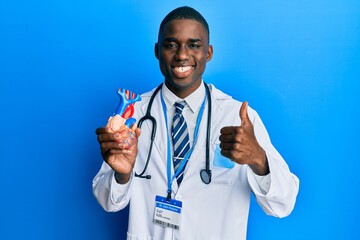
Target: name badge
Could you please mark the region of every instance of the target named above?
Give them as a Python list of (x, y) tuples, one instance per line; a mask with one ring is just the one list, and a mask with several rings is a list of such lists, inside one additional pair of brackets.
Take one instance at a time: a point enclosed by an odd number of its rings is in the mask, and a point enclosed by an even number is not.
[(175, 229), (179, 229), (181, 224), (181, 218), (182, 202), (177, 200), (171, 199), (167, 201), (166, 197), (156, 196), (155, 203), (156, 203), (155, 208), (155, 210), (153, 222), (162, 226), (171, 228)]

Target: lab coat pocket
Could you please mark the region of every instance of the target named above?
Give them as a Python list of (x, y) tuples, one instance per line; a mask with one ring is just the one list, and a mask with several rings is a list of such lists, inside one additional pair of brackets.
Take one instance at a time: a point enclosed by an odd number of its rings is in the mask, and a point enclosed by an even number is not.
[(234, 167), (235, 165), (235, 163), (231, 161), (231, 160), (227, 158), (222, 155), (221, 154), (219, 144), (216, 144), (214, 158), (213, 165), (217, 167), (221, 167), (230, 169)]
[(237, 175), (238, 169), (233, 161), (221, 155), (220, 150), (219, 144), (213, 144), (213, 152), (212, 171), (213, 178), (212, 179), (212, 183), (217, 184), (233, 185), (237, 178), (238, 173)]

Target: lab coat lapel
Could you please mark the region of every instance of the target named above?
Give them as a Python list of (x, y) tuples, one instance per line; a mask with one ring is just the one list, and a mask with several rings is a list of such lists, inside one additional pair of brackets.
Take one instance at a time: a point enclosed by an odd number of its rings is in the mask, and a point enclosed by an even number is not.
[[(154, 142), (153, 151), (155, 151), (161, 156), (161, 160), (166, 168), (167, 162), (167, 137), (165, 121), (163, 113), (163, 111), (161, 103), (160, 93), (158, 93), (154, 100), (154, 101), (151, 108), (151, 116), (155, 117), (156, 123), (156, 132)], [(145, 136), (150, 140), (152, 128), (152, 124), (150, 120), (148, 120), (143, 123), (146, 127), (149, 132), (148, 136)], [(143, 115), (145, 115), (147, 108), (148, 104), (145, 104), (141, 107)]]
[[(225, 109), (223, 109), (223, 105), (221, 104), (221, 100), (229, 99), (230, 97), (217, 89), (212, 85), (210, 85), (211, 94), (212, 98), (212, 107), (211, 112), (212, 110), (211, 123), (211, 131), (210, 144), (219, 142), (218, 138), (220, 133), (220, 130), (223, 126), (223, 122), (224, 122), (223, 118)], [(212, 153), (210, 150), (210, 161), (212, 158)], [(212, 163), (212, 161), (209, 162)]]
[[(207, 111), (208, 105), (206, 107), (200, 126), (198, 140), (191, 157), (186, 167), (184, 174), (184, 178), (178, 191), (180, 195), (184, 193), (187, 195), (191, 193), (198, 191), (205, 186), (200, 177), (200, 170), (205, 169), (206, 157), (206, 134), (208, 126), (207, 123), (208, 109)], [(220, 132), (222, 119), (224, 110), (218, 100), (228, 96), (226, 96), (212, 85), (209, 86), (211, 93), (212, 106), (211, 109), (211, 118), (210, 147), (209, 161), (210, 159), (210, 168), (211, 170), (214, 156), (214, 152), (211, 147), (218, 141), (219, 134)]]
[[(159, 170), (164, 176), (167, 180), (167, 167), (168, 155), (167, 157), (168, 135), (165, 120), (164, 113), (161, 101), (160, 91), (155, 98), (151, 110), (151, 115), (156, 119), (157, 125), (157, 129), (155, 137), (153, 151), (155, 151), (154, 156), (160, 156), (161, 160), (157, 161), (157, 162), (161, 161), (163, 166), (159, 166)], [(151, 133), (152, 126), (151, 121), (145, 121), (144, 123), (148, 129), (149, 133)], [(172, 190), (176, 192), (178, 189), (177, 181), (173, 181), (172, 186)], [(147, 104), (142, 106), (142, 111), (145, 116), (147, 108)], [(171, 176), (175, 175), (174, 174), (174, 170), (171, 165)], [(150, 134), (148, 137), (150, 140)]]

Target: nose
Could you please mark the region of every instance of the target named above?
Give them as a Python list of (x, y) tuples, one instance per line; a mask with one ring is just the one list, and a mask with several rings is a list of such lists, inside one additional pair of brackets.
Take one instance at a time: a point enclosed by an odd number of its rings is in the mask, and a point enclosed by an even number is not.
[(188, 60), (189, 56), (188, 49), (187, 50), (186, 46), (182, 46), (180, 45), (176, 53), (175, 58), (175, 59), (179, 61)]

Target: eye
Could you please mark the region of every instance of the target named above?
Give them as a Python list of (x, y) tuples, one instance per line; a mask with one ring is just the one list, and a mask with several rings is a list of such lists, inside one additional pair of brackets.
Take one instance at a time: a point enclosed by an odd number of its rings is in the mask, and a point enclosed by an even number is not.
[(191, 43), (190, 45), (189, 43), (189, 47), (193, 49), (196, 49), (200, 48), (200, 44), (195, 43)]
[(166, 43), (165, 42), (164, 47), (171, 49), (178, 47), (177, 46), (177, 44), (173, 43)]

